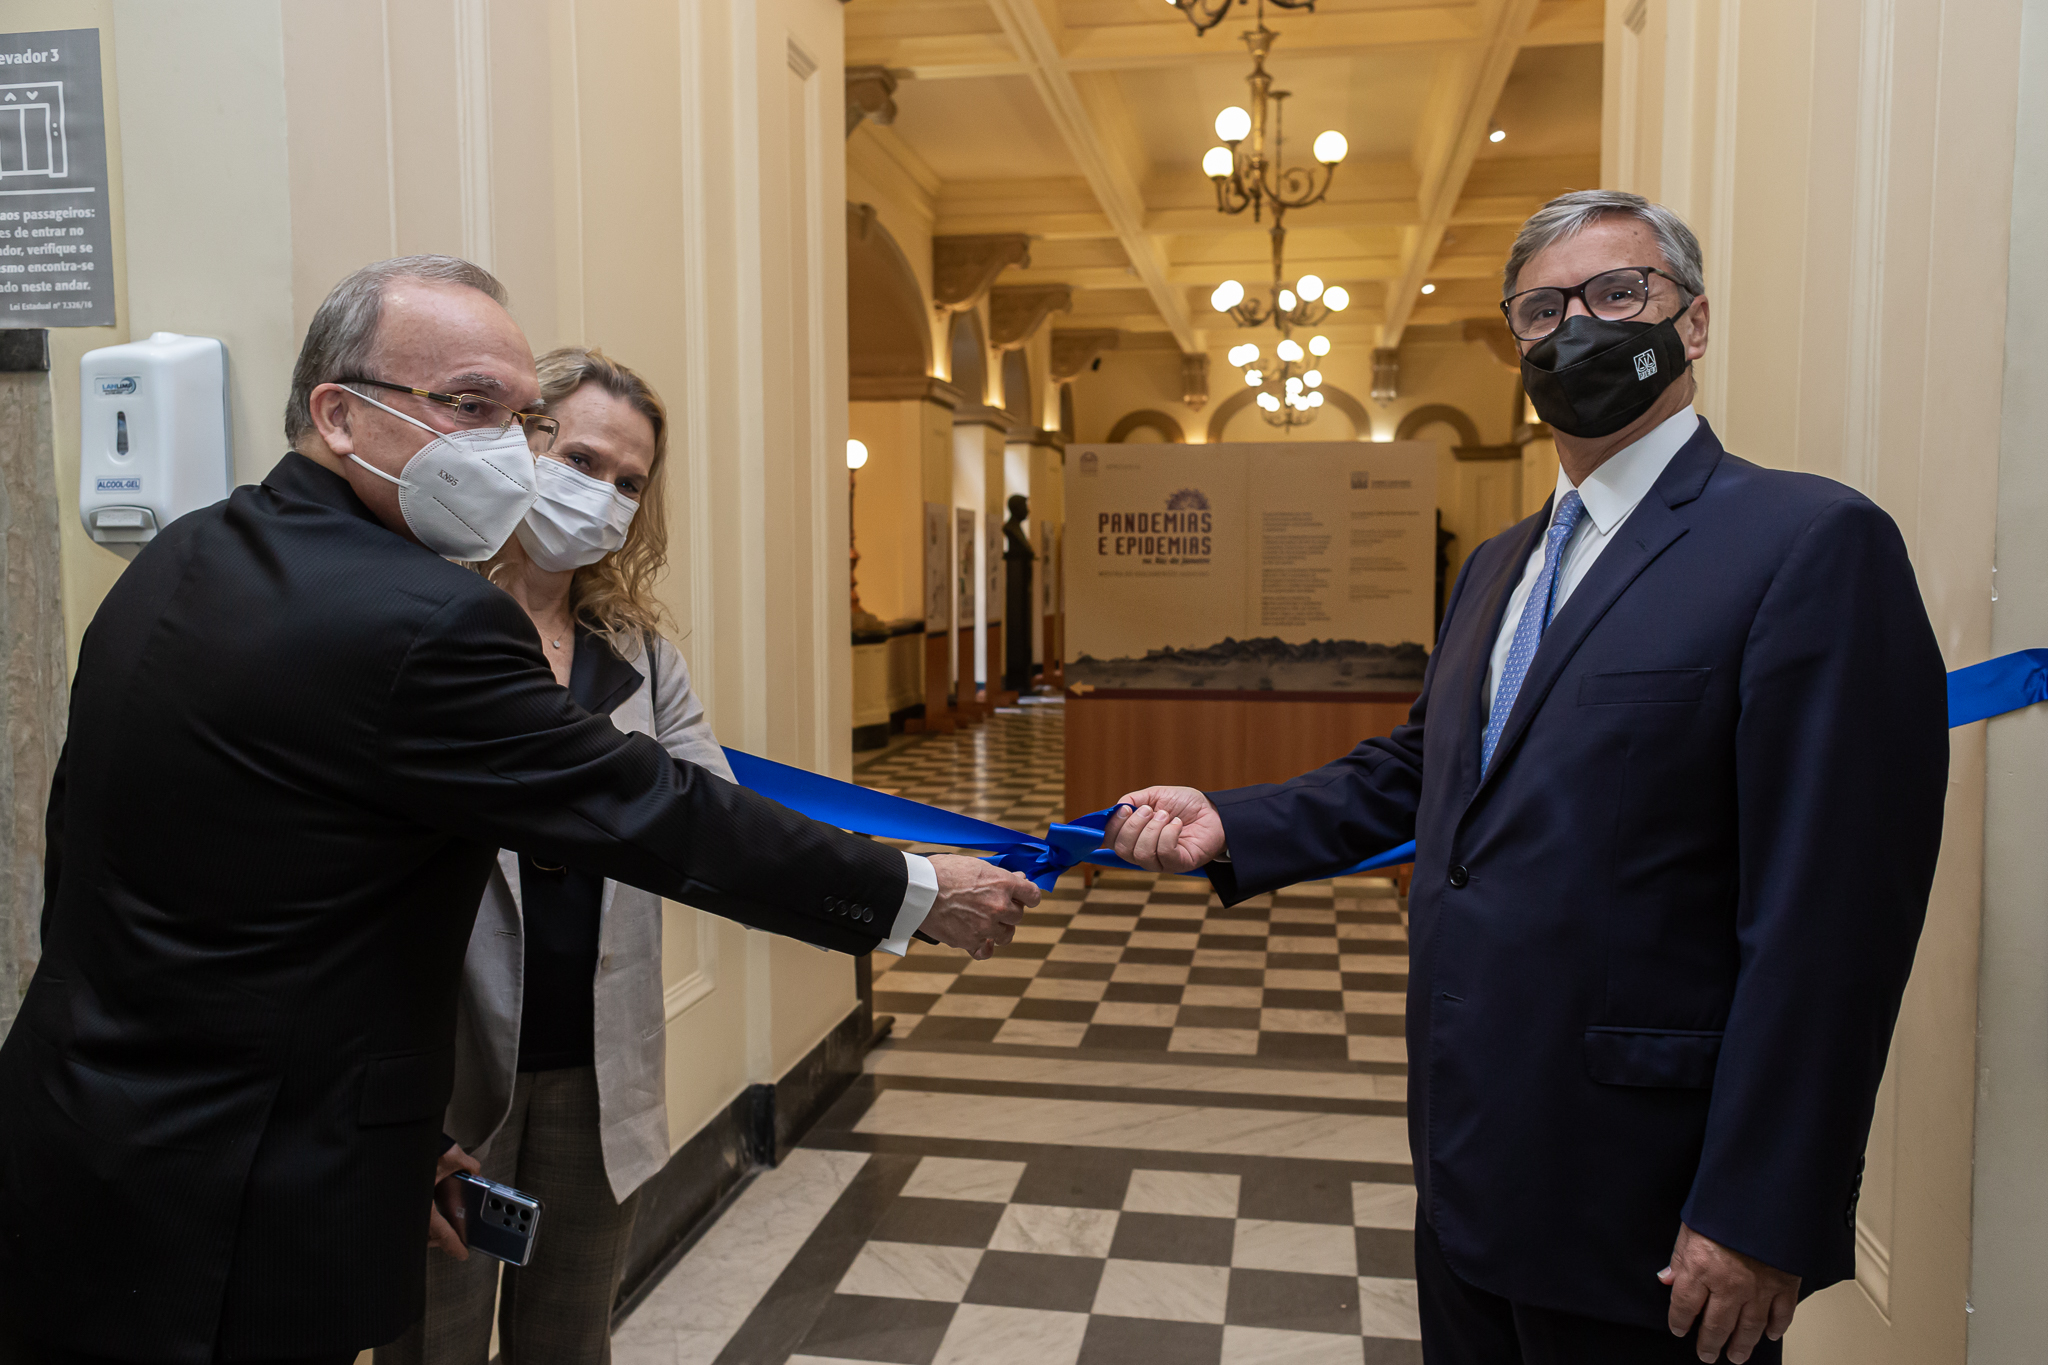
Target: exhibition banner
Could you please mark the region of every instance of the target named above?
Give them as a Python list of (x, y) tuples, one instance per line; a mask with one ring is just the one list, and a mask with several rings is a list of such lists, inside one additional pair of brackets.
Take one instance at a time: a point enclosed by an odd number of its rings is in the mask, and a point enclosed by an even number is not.
[(1073, 446), (1067, 452), (1066, 675), (1069, 682), (1110, 689), (1365, 693), (1416, 690), (1434, 632), (1436, 447), (1428, 442), (1282, 442), (1278, 443)]

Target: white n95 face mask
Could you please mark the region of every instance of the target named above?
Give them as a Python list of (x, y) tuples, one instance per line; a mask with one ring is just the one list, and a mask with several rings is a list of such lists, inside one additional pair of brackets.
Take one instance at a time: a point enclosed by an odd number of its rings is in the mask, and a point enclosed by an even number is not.
[(447, 558), (469, 561), (487, 560), (503, 546), (536, 498), (535, 461), (523, 429), (517, 423), (500, 432), (486, 428), (445, 433), (350, 388), (355, 396), (430, 433), (435, 438), (419, 449), (395, 478), (351, 453), (349, 458), (375, 475), (399, 486), (399, 507), (406, 525), (425, 547)]
[(517, 527), (518, 539), (535, 565), (546, 572), (561, 572), (592, 564), (622, 546), (639, 504), (612, 485), (587, 475), (558, 460), (543, 457), (536, 462), (538, 497)]

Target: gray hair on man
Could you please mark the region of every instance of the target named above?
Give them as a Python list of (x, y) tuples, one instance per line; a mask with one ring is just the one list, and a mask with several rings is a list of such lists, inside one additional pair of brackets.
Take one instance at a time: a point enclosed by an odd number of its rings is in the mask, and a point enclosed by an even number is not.
[(357, 270), (336, 285), (313, 316), (295, 366), (284, 421), (286, 439), (294, 445), (301, 434), (314, 428), (309, 399), (314, 387), (363, 372), (376, 343), (384, 293), (391, 283), (403, 279), (460, 285), (479, 290), (504, 307), (509, 301), (506, 289), (489, 271), (467, 260), (447, 255), (421, 254), (383, 260)]
[(1594, 222), (1610, 218), (1630, 218), (1650, 227), (1670, 274), (1687, 293), (1697, 298), (1705, 292), (1701, 247), (1693, 232), (1680, 217), (1669, 209), (1630, 192), (1614, 190), (1573, 191), (1554, 198), (1532, 214), (1517, 234), (1503, 273), (1503, 298), (1513, 295), (1520, 272), (1534, 256), (1557, 241), (1573, 236)]

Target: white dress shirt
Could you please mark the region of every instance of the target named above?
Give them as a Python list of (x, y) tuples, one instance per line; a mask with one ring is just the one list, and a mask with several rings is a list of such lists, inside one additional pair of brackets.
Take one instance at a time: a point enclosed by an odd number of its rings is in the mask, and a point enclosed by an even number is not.
[(878, 950), (900, 956), (907, 954), (910, 937), (923, 923), (935, 901), (938, 889), (935, 871), (927, 857), (904, 852), (908, 879), (904, 900), (897, 914), (889, 937), (877, 945)]
[[(1586, 509), (1564, 547), (1553, 591), (1553, 618), (1681, 448), (1693, 435), (1700, 419), (1689, 405), (1632, 444), (1613, 454), (1576, 487), (1560, 467), (1551, 513), (1553, 523), (1564, 495), (1576, 488)], [(1543, 540), (1540, 536), (1508, 603), (1488, 664), (1484, 701), (1490, 718), (1493, 697), (1524, 609), (1543, 570)]]

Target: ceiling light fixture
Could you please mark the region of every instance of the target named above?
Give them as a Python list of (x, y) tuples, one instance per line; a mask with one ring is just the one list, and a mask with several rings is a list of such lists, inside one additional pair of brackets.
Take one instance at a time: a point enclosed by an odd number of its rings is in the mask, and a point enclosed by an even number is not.
[[(1167, 0), (1170, 5), (1184, 14), (1194, 26), (1198, 34), (1205, 34), (1224, 20), (1232, 7), (1232, 0)], [(1277, 9), (1313, 12), (1315, 0), (1271, 0)], [(1259, 17), (1262, 24), (1264, 0), (1259, 1)], [(1246, 0), (1236, 0), (1241, 6)]]
[[(1279, 366), (1271, 371), (1246, 371), (1248, 383), (1278, 386), (1299, 378), (1304, 352), (1289, 335), (1295, 327), (1313, 327), (1349, 306), (1349, 291), (1306, 273), (1289, 288), (1284, 283), (1285, 216), (1289, 210), (1313, 206), (1326, 198), (1337, 167), (1348, 155), (1348, 140), (1339, 130), (1326, 130), (1313, 141), (1314, 165), (1285, 166), (1283, 117), (1288, 91), (1273, 89), (1273, 78), (1264, 65), (1278, 35), (1264, 25), (1261, 1), (1256, 29), (1243, 35), (1254, 64), (1247, 80), (1250, 107), (1228, 106), (1217, 115), (1213, 127), (1224, 145), (1211, 147), (1202, 158), (1202, 169), (1215, 185), (1219, 212), (1236, 215), (1249, 209), (1256, 223), (1270, 211), (1272, 277), (1264, 298), (1250, 297), (1240, 280), (1224, 280), (1210, 295), (1211, 306), (1245, 328), (1272, 324), (1280, 331)], [(1219, 22), (1229, 7), (1228, 0), (1172, 0), (1203, 31)], [(1275, 424), (1292, 425), (1309, 420), (1307, 404), (1266, 403), (1262, 393), (1260, 406)], [(1278, 8), (1311, 8), (1313, 4), (1274, 0)], [(1320, 338), (1323, 348), (1317, 355), (1328, 353), (1328, 338)]]
[(1488, 137), (1488, 141), (1494, 144), (1498, 144), (1504, 141), (1507, 135), (1504, 130), (1496, 126), (1490, 130)]
[(1432, 295), (1436, 290), (1434, 283), (1424, 283), (1420, 289), (1421, 294), (1426, 295)]

